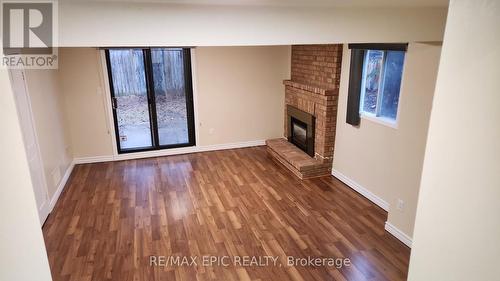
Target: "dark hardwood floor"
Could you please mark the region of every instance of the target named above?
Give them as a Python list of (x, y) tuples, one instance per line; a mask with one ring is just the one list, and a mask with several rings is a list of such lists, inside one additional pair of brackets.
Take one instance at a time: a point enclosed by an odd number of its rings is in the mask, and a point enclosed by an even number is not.
[[(301, 181), (269, 157), (264, 146), (175, 156), (116, 162), (77, 165), (58, 202), (43, 228), (51, 268), (54, 281), (85, 280), (152, 280), (406, 280), (410, 250), (383, 230), (387, 213), (355, 192), (333, 177), (326, 177)], [(287, 266), (287, 256), (296, 257), (349, 258), (351, 265), (338, 269), (334, 266)], [(150, 266), (151, 256), (198, 256), (197, 265)], [(267, 256), (278, 257), (278, 263), (267, 266), (239, 266), (234, 259), (240, 256)], [(230, 266), (204, 266), (201, 259), (206, 256), (229, 257)]]

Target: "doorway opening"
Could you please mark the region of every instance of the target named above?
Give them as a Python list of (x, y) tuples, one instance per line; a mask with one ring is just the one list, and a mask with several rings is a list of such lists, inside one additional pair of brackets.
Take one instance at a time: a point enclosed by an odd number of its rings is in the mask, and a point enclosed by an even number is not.
[(106, 50), (106, 60), (107, 64), (118, 152), (123, 153), (191, 146), (195, 146), (192, 80), (190, 53), (190, 49), (186, 48), (113, 48)]

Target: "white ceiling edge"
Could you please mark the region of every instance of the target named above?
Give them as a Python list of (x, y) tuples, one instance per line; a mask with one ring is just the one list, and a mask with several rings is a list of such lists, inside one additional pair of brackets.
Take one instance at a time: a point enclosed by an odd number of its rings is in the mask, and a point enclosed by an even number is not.
[(365, 8), (402, 7), (406, 8), (439, 7), (447, 7), (449, 3), (449, 0), (64, 0), (64, 2), (83, 3), (133, 3), (156, 4), (173, 4), (196, 5), (232, 6), (259, 6), (282, 7), (318, 7)]
[(91, 3), (73, 2), (59, 2), (59, 18), (58, 47), (129, 46), (242, 46), (338, 43), (439, 41), (443, 38), (447, 9), (443, 8), (300, 8), (288, 7), (284, 8), (264, 7), (206, 6), (147, 4), (128, 4), (95, 2)]

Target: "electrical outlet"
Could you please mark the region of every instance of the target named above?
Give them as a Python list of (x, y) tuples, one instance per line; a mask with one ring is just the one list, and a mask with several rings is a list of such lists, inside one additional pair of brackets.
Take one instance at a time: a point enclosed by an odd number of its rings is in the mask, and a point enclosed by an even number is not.
[(405, 210), (404, 209), (404, 201), (402, 199), (398, 199), (397, 202), (397, 209), (401, 211)]

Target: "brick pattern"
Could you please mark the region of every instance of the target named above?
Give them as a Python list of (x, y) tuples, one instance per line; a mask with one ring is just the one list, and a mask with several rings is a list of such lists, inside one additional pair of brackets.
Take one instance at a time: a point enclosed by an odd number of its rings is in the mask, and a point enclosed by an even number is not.
[(336, 44), (334, 45), (296, 45), (292, 46), (291, 61), (291, 80), (311, 85), (317, 85), (326, 88), (334, 88), (338, 87), (340, 80), (342, 53), (342, 44)]
[(282, 164), (298, 177), (301, 179), (305, 179), (323, 176), (326, 175), (330, 175), (332, 166), (330, 162), (325, 161), (312, 158), (297, 147), (285, 139), (272, 139), (266, 141), (267, 149), (270, 155), (273, 156), (273, 159)]
[[(311, 114), (316, 117), (315, 130), (315, 155), (314, 159), (298, 149), (294, 150), (289, 147), (294, 145), (286, 143), (271, 142), (271, 147), (268, 142), (268, 149), (273, 156), (300, 178), (330, 175), (334, 149), (338, 96), (339, 91), (342, 51), (342, 44), (337, 45), (304, 45), (292, 46), (292, 65), (291, 80), (285, 80), (285, 103)], [(285, 105), (285, 138), (287, 135), (287, 114)], [(308, 157), (311, 161), (303, 161)], [(297, 158), (302, 160), (297, 162)]]
[[(316, 119), (315, 124), (315, 150), (316, 158), (327, 160), (333, 157), (333, 150), (334, 146), (337, 108), (338, 96), (338, 90), (330, 91), (331, 95), (322, 95), (311, 92), (290, 86), (285, 86), (285, 103), (313, 115)], [(288, 127), (285, 123), (285, 137), (287, 134)]]

